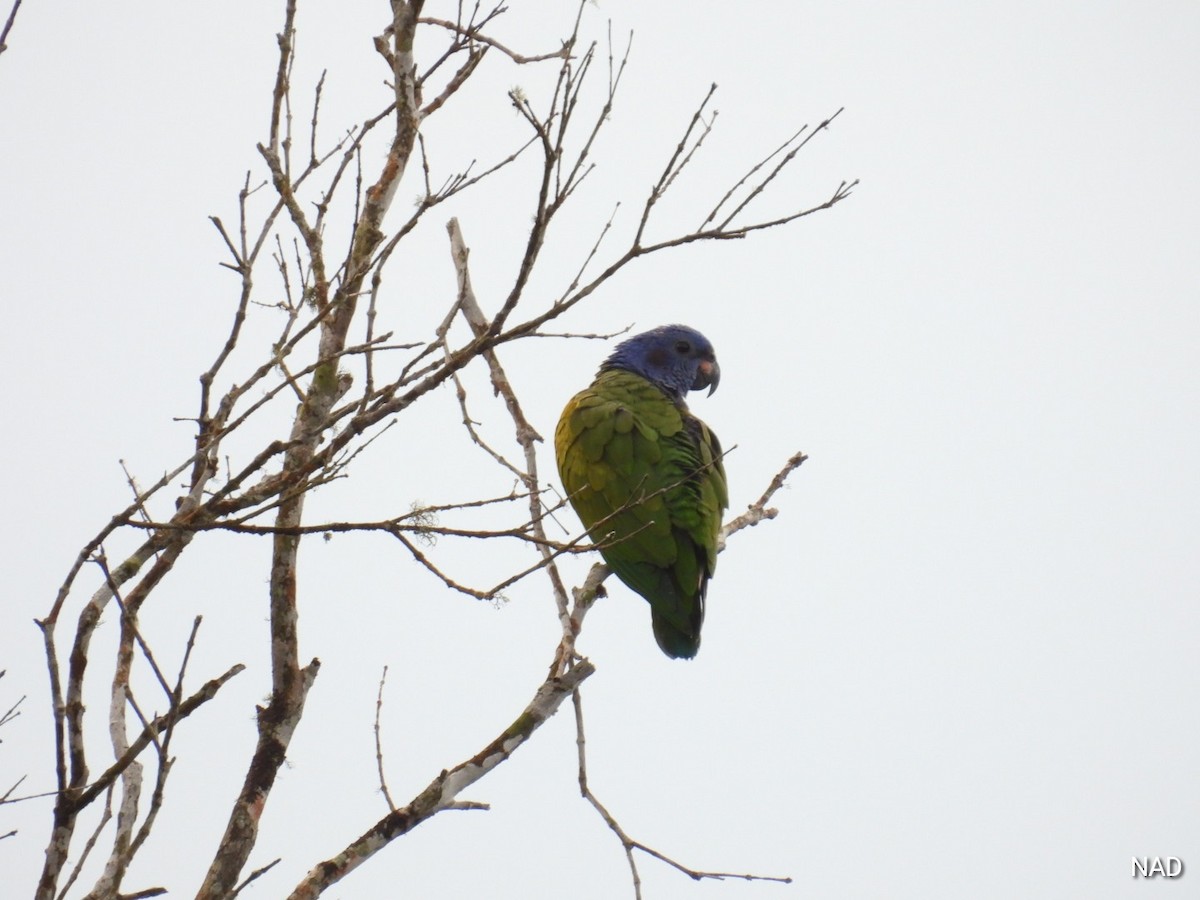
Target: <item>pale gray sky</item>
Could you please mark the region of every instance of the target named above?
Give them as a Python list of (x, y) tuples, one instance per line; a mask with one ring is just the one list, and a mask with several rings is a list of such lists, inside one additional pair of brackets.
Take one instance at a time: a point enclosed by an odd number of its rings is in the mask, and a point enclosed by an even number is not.
[[(692, 664), (666, 661), (653, 644), (644, 602), (617, 584), (590, 617), (580, 647), (600, 669), (585, 687), (592, 786), (633, 836), (696, 868), (793, 876), (795, 885), (694, 882), (648, 858), (639, 863), (646, 898), (1127, 897), (1147, 888), (1129, 876), (1131, 856), (1176, 856), (1200, 871), (1200, 785), (1195, 778), (1200, 690), (1200, 124), (1200, 9), (1194, 3), (600, 3), (584, 10), (591, 34), (636, 32), (626, 81), (572, 220), (547, 260), (544, 297), (571, 272), (619, 197), (631, 216), (710, 82), (719, 83), (717, 127), (673, 215), (690, 224), (709, 197), (797, 127), (847, 108), (763, 208), (778, 211), (824, 199), (843, 178), (863, 180), (852, 198), (831, 211), (746, 241), (689, 248), (633, 266), (561, 324), (585, 332), (686, 321), (714, 341), (723, 369), (721, 391), (692, 405), (726, 443), (735, 514), (796, 449), (811, 457), (776, 500), (781, 517), (734, 539), (711, 586), (703, 650)], [(187, 453), (197, 377), (224, 338), (237, 293), (209, 214), (235, 219), (237, 191), (265, 133), (281, 3), (189, 5), (25, 3), (0, 67), (0, 265), (10, 389), (2, 475), (7, 502), (0, 708), (27, 692), (22, 718), (0, 733), (0, 789), (27, 772), (26, 793), (53, 787), (45, 667), (35, 626), (80, 546), (128, 499), (119, 458), (147, 483)], [(500, 609), (445, 594), (383, 538), (341, 538), (302, 548), (303, 654), (325, 662), (250, 864), (284, 859), (248, 896), (282, 896), (312, 863), (335, 852), (380, 816), (371, 728), (378, 671), (390, 665), (386, 729), (392, 792), (403, 799), (484, 745), (518, 712), (544, 674), (558, 629), (548, 591), (532, 578)], [(329, 893), (331, 897), (630, 897), (622, 849), (576, 792), (573, 720), (566, 709), (510, 761), (467, 793), (493, 810), (438, 815)], [(128, 883), (189, 896), (221, 831), (253, 739), (252, 705), (265, 693), (266, 542), (209, 537), (192, 549), (147, 617), (164, 648), (180, 646), (195, 613), (207, 617), (191, 670), (197, 682), (240, 660), (250, 668), (178, 735), (167, 819)], [(464, 440), (448, 393), (424, 410), (422, 432), (382, 441), (352, 481), (314, 502), (314, 515), (382, 516), (497, 477)], [(301, 3), (295, 84), (303, 97), (327, 67), (325, 125), (330, 136), (376, 110), (386, 89), (369, 41), (387, 19), (386, 3)], [(399, 339), (424, 336), (454, 289), (441, 221), (461, 217), (482, 304), (493, 309), (528, 215), (527, 192), (495, 188), (431, 219), (419, 271), (421, 297), (393, 313)], [(544, 81), (497, 64), (429, 136), (446, 169), (507, 145), (523, 132), (502, 94), (518, 83), (535, 98)], [(539, 341), (508, 362), (535, 426), (549, 436), (564, 400), (590, 379), (606, 345)], [(0, 867), (7, 885), (33, 886), (48, 832), (47, 803), (0, 807)], [(551, 48), (570, 15), (518, 1), (497, 33), (527, 53)], [(506, 437), (509, 425), (479, 391), (480, 419)]]

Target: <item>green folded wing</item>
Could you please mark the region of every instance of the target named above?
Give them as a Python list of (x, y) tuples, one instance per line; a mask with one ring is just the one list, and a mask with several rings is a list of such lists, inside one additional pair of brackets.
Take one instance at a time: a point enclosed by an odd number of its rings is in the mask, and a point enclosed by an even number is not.
[(723, 510), (729, 505), (719, 442), (707, 427), (649, 381), (633, 373), (618, 370), (600, 373), (595, 382), (568, 403), (556, 428), (555, 445), (560, 477), (574, 507), (607, 563), (623, 582), (650, 602), (656, 639), (664, 652), (673, 657), (694, 657), (699, 645), (707, 583), (716, 568), (717, 542)]

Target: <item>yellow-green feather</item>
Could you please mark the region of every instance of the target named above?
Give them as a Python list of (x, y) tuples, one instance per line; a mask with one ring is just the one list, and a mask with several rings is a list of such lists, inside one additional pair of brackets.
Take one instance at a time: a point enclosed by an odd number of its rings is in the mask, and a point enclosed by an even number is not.
[(693, 657), (699, 645), (707, 582), (715, 570), (721, 516), (729, 501), (719, 442), (706, 426), (647, 379), (622, 369), (602, 372), (590, 387), (569, 400), (556, 429), (555, 446), (560, 475), (570, 500), (605, 560), (622, 581), (650, 602), (656, 638), (665, 653), (674, 657)]

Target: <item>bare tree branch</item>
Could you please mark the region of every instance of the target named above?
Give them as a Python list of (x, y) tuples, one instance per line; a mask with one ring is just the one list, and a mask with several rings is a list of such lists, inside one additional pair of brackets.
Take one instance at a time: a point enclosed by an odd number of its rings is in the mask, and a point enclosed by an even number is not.
[(779, 510), (766, 506), (777, 491), (783, 487), (787, 478), (796, 469), (808, 458), (804, 453), (797, 451), (775, 475), (762, 495), (748, 507), (747, 511), (724, 525), (720, 537), (720, 546), (723, 550), (726, 539), (733, 534), (747, 527), (751, 527), (766, 519), (774, 519)]
[(510, 757), (546, 721), (556, 712), (559, 706), (596, 669), (585, 659), (563, 675), (549, 677), (540, 685), (531, 701), (509, 727), (471, 758), (440, 774), (406, 806), (391, 812), (338, 854), (316, 865), (289, 895), (289, 900), (310, 900), (344, 877), (394, 840), (439, 812), (451, 808), (458, 794)]
[(421, 17), (420, 22), (424, 24), (431, 24), (439, 26), (478, 43), (493, 47), (510, 58), (514, 62), (518, 64), (527, 64), (550, 60), (567, 58), (568, 51), (566, 46), (556, 51), (533, 55), (524, 55), (516, 52), (481, 31), (483, 23), (477, 26), (469, 27), (464, 27), (460, 24), (432, 17)]
[[(422, 16), (422, 0), (389, 0), (391, 24), (375, 42), (386, 68), (387, 97), (372, 99), (326, 139), (318, 124), (328, 113), (323, 70), (294, 117), (297, 2), (284, 0), (268, 123), (253, 170), (240, 177), (236, 215), (211, 216), (223, 267), (233, 273), (230, 326), (199, 379), (199, 403), (186, 421), (194, 431), (176, 467), (140, 479), (121, 463), (132, 497), (78, 552), (39, 625), (46, 655), (55, 746), (50, 834), (36, 898), (66, 897), (94, 852), (105, 860), (89, 898), (154, 897), (166, 888), (122, 889), (123, 878), (164, 811), (175, 728), (243, 668), (237, 665), (184, 698), (184, 681), (200, 621), (195, 619), (176, 675), (168, 676), (162, 644), (140, 613), (196, 538), (213, 531), (268, 537), (269, 697), (256, 710), (257, 739), (197, 896), (233, 897), (276, 864), (244, 874), (260, 836), (262, 814), (302, 721), (320, 660), (301, 664), (298, 596), (300, 548), (305, 535), (385, 533), (446, 589), (487, 601), (540, 570), (546, 570), (547, 610), (561, 626), (544, 682), (512, 725), (471, 759), (440, 773), (407, 805), (396, 807), (384, 775), (383, 677), (379, 681), (374, 722), (376, 767), (389, 812), (297, 884), (293, 897), (314, 897), (411, 828), (440, 811), (485, 809), (459, 794), (510, 756), (572, 693), (576, 708), (581, 790), (621, 842), (640, 891), (634, 850), (656, 857), (694, 878), (785, 880), (691, 869), (630, 838), (587, 787), (579, 684), (594, 671), (574, 645), (609, 572), (600, 562), (572, 589), (558, 568), (561, 556), (595, 549), (583, 532), (551, 540), (544, 525), (566, 502), (542, 476), (544, 445), (510, 365), (517, 341), (542, 337), (611, 337), (547, 326), (589, 299), (635, 260), (694, 242), (735, 240), (830, 208), (849, 196), (857, 182), (843, 182), (819, 204), (788, 201), (782, 212), (757, 216), (755, 204), (780, 190), (780, 175), (841, 111), (811, 129), (802, 129), (704, 202), (708, 217), (692, 232), (666, 227), (668, 205), (696, 192), (687, 179), (715, 124), (714, 85), (696, 107), (649, 193), (629, 217), (619, 201), (592, 237), (567, 249), (579, 260), (568, 284), (536, 281), (549, 242), (567, 234), (561, 223), (598, 164), (599, 135), (614, 111), (633, 41), (615, 50), (610, 27), (605, 48), (584, 38), (585, 1), (578, 4), (571, 33), (548, 53), (520, 53), (488, 32), (504, 4), (460, 4), (455, 20)], [(467, 496), (451, 485), (429, 503), (410, 499), (370, 519), (339, 510), (320, 522), (306, 512), (309, 494), (346, 478), (418, 401), (455, 403), (464, 429), (496, 483)], [(507, 281), (492, 278), (477, 297), (459, 219), (446, 222), (454, 275), (452, 296), (438, 297), (409, 273), (414, 262), (405, 249), (436, 208), (489, 180), (528, 182), (528, 203), (512, 221), (521, 245)], [(495, 67), (534, 66), (550, 77), (544, 91), (492, 88), (491, 97), (512, 105), (527, 136), (504, 148), (485, 147), (468, 165), (443, 171), (419, 133), (428, 120), (478, 95), (464, 88)], [(461, 541), (504, 540), (515, 555), (483, 585), (460, 564)], [(796, 453), (758, 500), (724, 527), (721, 539), (778, 514), (767, 505), (805, 456)], [(82, 811), (103, 798), (100, 822), (81, 848), (71, 849)], [(396, 218), (395, 197), (409, 171), (419, 187), (415, 206)], [(84, 706), (100, 692), (108, 743)], [(166, 698), (166, 713), (154, 714), (141, 676)], [(486, 369), (490, 392), (477, 390), (469, 368)], [(503, 406), (500, 437), (486, 413)], [(89, 581), (87, 562), (96, 561), (102, 577)], [(0, 42), (11, 28), (21, 0), (16, 0)]]

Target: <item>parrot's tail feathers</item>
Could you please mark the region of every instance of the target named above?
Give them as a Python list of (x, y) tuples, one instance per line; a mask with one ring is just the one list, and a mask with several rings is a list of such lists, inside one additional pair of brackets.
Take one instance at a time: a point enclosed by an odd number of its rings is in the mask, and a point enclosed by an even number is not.
[(690, 659), (696, 656), (700, 643), (700, 635), (698, 627), (694, 632), (684, 631), (674, 622), (652, 609), (652, 620), (654, 635), (659, 646), (666, 655), (672, 658), (679, 658)]

